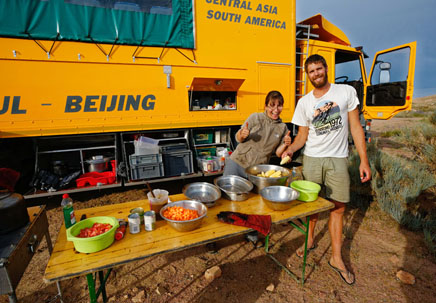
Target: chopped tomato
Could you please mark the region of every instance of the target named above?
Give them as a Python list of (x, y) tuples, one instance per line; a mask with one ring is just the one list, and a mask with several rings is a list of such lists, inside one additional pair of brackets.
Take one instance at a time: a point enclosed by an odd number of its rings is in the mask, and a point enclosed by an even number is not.
[(112, 225), (107, 223), (94, 223), (92, 227), (88, 228), (81, 229), (77, 237), (81, 238), (85, 238), (97, 236), (104, 233), (108, 231), (112, 228)]
[(199, 215), (197, 211), (196, 210), (188, 209), (178, 206), (174, 206), (172, 207), (168, 207), (163, 213), (164, 217), (165, 217), (171, 220), (179, 221), (183, 221), (195, 219), (199, 217)]

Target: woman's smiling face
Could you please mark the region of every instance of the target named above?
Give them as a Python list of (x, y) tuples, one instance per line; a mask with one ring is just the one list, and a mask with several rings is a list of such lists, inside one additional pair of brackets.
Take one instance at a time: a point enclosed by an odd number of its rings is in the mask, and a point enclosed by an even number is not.
[(265, 109), (268, 116), (269, 117), (274, 120), (277, 120), (280, 116), (281, 111), (282, 113), (283, 108), (283, 104), (278, 101), (280, 100), (273, 98), (271, 98), (266, 107), (265, 105)]

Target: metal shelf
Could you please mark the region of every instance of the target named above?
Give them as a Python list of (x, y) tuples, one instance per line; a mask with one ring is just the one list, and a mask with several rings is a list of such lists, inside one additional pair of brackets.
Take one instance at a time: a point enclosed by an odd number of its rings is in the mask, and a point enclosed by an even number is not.
[(72, 193), (83, 192), (93, 190), (99, 190), (103, 189), (121, 187), (122, 183), (120, 182), (118, 183), (101, 185), (97, 186), (92, 186), (77, 188), (68, 189), (51, 192), (43, 191), (38, 190), (38, 191), (32, 194), (30, 192), (24, 195), (24, 199), (28, 199), (46, 197), (60, 195), (67, 193)]

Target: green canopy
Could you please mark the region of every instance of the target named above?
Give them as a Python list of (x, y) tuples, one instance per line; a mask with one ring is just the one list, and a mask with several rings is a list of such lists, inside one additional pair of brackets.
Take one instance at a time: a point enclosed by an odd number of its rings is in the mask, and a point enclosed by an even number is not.
[(0, 0), (0, 36), (7, 37), (48, 40), (63, 40), (101, 43), (190, 48), (194, 48), (193, 17), (192, 0), (42, 0)]

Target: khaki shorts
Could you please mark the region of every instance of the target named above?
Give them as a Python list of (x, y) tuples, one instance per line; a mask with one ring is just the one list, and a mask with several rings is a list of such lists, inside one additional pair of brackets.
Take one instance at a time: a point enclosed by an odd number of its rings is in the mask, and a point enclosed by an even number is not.
[(350, 179), (348, 169), (348, 158), (339, 158), (327, 157), (323, 158), (311, 157), (304, 155), (303, 158), (303, 173), (304, 179), (310, 181), (323, 185), (324, 194), (326, 198), (334, 200), (339, 202), (346, 203), (350, 202)]

